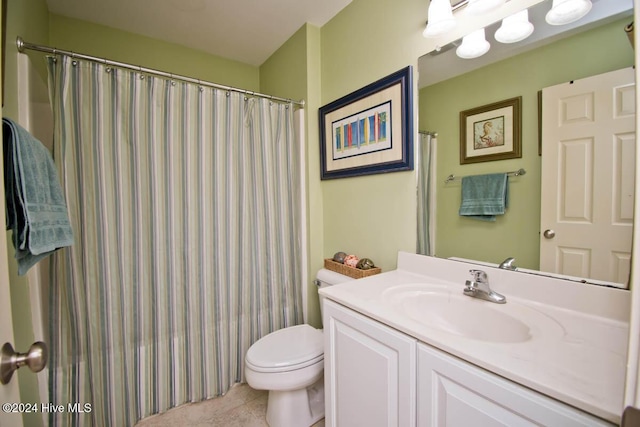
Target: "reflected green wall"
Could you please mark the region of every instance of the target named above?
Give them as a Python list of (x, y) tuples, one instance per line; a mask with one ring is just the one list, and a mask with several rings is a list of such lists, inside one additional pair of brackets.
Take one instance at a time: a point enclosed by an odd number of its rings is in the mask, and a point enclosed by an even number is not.
[[(420, 129), (437, 132), (437, 200), (436, 255), (444, 257), (456, 256), (497, 263), (508, 257), (515, 257), (519, 267), (539, 269), (540, 185), (541, 158), (538, 154), (538, 91), (545, 87), (630, 66), (634, 63), (633, 50), (623, 29), (633, 18), (627, 18), (486, 67), (420, 90)], [(459, 112), (517, 96), (522, 96), (522, 158), (464, 165), (459, 163)], [(510, 199), (508, 211), (493, 224), (461, 217), (457, 214), (460, 203), (460, 181), (444, 184), (445, 179), (450, 173), (459, 176), (516, 170), (522, 167), (528, 172), (525, 176), (510, 179)]]

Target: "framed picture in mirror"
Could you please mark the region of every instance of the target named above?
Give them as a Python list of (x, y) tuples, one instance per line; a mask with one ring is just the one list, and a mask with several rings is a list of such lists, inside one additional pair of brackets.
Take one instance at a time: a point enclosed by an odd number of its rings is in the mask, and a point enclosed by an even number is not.
[(412, 67), (409, 66), (326, 105), (319, 109), (321, 180), (409, 170), (413, 170), (413, 132)]
[(522, 97), (517, 97), (463, 111), (460, 114), (460, 164), (466, 164), (516, 158), (522, 158), (521, 139), (521, 109)]

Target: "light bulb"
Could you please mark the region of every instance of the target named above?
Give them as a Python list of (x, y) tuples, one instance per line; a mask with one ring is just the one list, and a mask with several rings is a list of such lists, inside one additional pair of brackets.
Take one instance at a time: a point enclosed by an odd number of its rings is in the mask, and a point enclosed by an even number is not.
[(453, 15), (451, 5), (448, 0), (432, 0), (429, 6), (428, 13), (428, 20), (427, 25), (423, 33), (423, 37), (437, 37), (453, 29), (456, 25), (456, 21)]
[(583, 17), (591, 10), (592, 4), (590, 0), (553, 0), (552, 7), (545, 17), (546, 22), (552, 25), (565, 25), (576, 21)]
[(503, 43), (514, 43), (525, 39), (533, 33), (535, 27), (528, 21), (528, 10), (526, 9), (503, 19), (501, 27), (497, 30), (494, 36), (497, 41)]
[(487, 53), (490, 48), (490, 44), (486, 41), (484, 28), (472, 32), (468, 35), (463, 37), (463, 42), (456, 50), (456, 55), (461, 58), (466, 59), (470, 59), (479, 57)]

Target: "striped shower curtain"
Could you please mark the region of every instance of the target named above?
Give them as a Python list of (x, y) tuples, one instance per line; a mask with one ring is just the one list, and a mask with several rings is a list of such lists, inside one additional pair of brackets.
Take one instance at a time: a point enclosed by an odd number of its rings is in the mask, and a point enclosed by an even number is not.
[[(54, 112), (54, 155), (66, 197), (76, 245), (55, 255), (53, 263), (50, 320), (50, 401), (65, 406), (64, 414), (50, 414), (50, 425), (133, 426), (138, 419), (186, 403), (218, 396), (243, 379), (244, 355), (251, 344), (266, 333), (302, 322), (301, 286), (300, 143), (293, 135), (293, 106), (107, 66), (64, 56), (49, 59), (50, 96)], [(78, 403), (91, 411), (69, 412), (67, 405)]]
[(433, 175), (435, 166), (434, 163), (436, 138), (429, 133), (423, 133), (421, 132), (417, 151), (419, 155), (417, 177), (417, 246), (416, 253), (424, 255), (434, 255), (434, 207), (432, 202), (434, 189)]

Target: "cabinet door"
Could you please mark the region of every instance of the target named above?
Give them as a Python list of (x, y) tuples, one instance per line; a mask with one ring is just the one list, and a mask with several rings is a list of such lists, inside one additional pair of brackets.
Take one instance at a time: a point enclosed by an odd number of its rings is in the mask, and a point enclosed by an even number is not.
[(372, 427), (415, 426), (415, 416), (416, 340), (331, 301), (324, 302), (325, 347), (325, 424), (330, 427), (342, 427), (363, 426)]
[(418, 426), (429, 427), (465, 427), (469, 426), (480, 427), (506, 426), (510, 427), (529, 426), (563, 427), (582, 426), (609, 426), (613, 425), (553, 399), (507, 380), (424, 344), (418, 344), (418, 401), (417, 418)]

